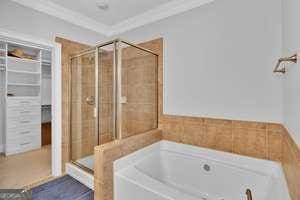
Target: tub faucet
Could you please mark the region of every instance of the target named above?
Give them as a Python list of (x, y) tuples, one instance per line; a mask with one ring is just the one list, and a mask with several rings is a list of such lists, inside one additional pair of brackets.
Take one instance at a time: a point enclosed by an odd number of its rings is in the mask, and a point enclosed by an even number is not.
[(252, 193), (250, 189), (248, 189), (246, 190), (247, 200), (252, 200)]

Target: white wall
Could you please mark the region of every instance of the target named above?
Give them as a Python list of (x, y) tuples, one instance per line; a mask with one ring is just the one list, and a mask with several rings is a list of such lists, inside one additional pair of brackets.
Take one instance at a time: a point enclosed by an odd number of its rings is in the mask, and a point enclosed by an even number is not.
[(120, 37), (137, 42), (164, 36), (164, 113), (170, 114), (213, 117), (222, 118), (248, 120), (282, 122), (282, 82), (281, 78), (273, 74), (272, 71), (277, 59), (281, 54), (281, 0), (216, 0), (215, 2), (174, 17), (157, 22), (120, 35)]
[[(284, 124), (289, 130), (297, 144), (300, 146), (300, 64), (293, 65), (288, 65), (288, 72), (284, 76), (284, 91), (283, 95), (284, 103)], [(299, 22), (300, 18), (300, 14), (299, 10), (300, 6), (300, 0), (283, 0), (283, 54), (287, 56), (294, 54), (296, 51), (300, 51), (300, 24)]]
[(55, 36), (58, 36), (77, 41), (92, 45), (94, 45), (100, 41), (105, 40), (105, 37), (95, 32), (76, 26), (64, 21), (59, 19), (37, 11), (23, 6), (11, 1), (7, 0), (0, 0), (0, 28), (2, 28), (42, 38), (54, 41)]
[[(104, 41), (106, 37), (91, 31), (71, 24), (51, 16), (42, 13), (15, 3), (8, 0), (0, 0), (0, 28), (5, 29), (40, 38), (48, 40), (54, 41), (56, 35), (58, 36), (88, 44), (94, 45), (100, 41)], [(0, 133), (0, 152), (2, 151), (3, 135), (3, 130)], [(1, 122), (0, 125), (1, 128)]]

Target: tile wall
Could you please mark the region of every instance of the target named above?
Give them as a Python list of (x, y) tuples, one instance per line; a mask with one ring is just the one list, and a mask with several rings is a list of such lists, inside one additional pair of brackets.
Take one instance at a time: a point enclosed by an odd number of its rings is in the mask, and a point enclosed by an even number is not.
[(160, 130), (153, 130), (148, 132), (137, 135), (132, 136), (125, 139), (115, 141), (95, 147), (95, 161), (94, 184), (94, 200), (113, 200), (113, 161), (114, 161), (135, 151), (159, 141), (162, 139), (162, 134)]

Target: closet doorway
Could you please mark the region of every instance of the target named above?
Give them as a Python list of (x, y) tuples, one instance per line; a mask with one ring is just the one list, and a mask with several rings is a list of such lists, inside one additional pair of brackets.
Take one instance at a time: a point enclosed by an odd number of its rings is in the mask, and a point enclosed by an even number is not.
[[(51, 42), (47, 42), (9, 32), (10, 33), (0, 31), (0, 114), (0, 189), (23, 188), (29, 187), (50, 178), (61, 174), (61, 168), (60, 125), (61, 121), (60, 112), (60, 79), (59, 55), (60, 51), (59, 45)], [(53, 93), (59, 94), (53, 97)]]

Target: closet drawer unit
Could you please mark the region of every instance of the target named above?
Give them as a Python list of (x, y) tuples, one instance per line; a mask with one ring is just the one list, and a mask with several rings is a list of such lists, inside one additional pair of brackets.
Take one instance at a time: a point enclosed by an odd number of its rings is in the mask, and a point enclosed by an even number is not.
[(11, 97), (7, 99), (7, 106), (8, 108), (13, 107), (19, 107), (36, 106), (41, 106), (41, 102), (40, 98), (17, 98)]
[(23, 116), (12, 118), (7, 118), (7, 130), (14, 128), (28, 126), (41, 124), (41, 114), (37, 114), (39, 115), (29, 115)]
[(28, 151), (41, 148), (41, 135), (39, 134), (36, 135), (28, 136), (12, 140), (7, 141), (6, 145), (5, 146), (5, 153), (6, 155), (10, 155)]
[(7, 109), (7, 116), (8, 118), (12, 118), (24, 116), (29, 115), (39, 115), (41, 111), (41, 107), (39, 106), (26, 106), (21, 107), (11, 107)]
[(41, 135), (41, 125), (36, 125), (34, 126), (27, 126), (23, 127), (13, 128), (7, 130), (6, 139), (7, 141), (14, 140), (19, 138), (30, 137), (34, 135)]

